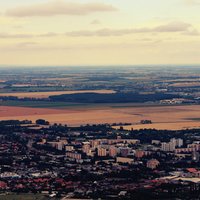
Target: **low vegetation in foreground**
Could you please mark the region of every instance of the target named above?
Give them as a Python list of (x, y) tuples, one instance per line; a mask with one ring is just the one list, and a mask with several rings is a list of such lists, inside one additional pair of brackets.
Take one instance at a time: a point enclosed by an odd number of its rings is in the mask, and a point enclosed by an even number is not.
[[(49, 197), (44, 195), (38, 194), (1, 194), (0, 196), (0, 200), (49, 200)], [(58, 200), (58, 198), (51, 198), (51, 200)]]

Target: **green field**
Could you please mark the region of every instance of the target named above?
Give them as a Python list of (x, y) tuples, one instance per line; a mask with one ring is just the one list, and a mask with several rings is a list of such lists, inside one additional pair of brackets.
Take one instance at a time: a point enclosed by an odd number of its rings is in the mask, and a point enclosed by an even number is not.
[[(88, 109), (92, 109), (110, 107), (110, 108), (113, 107), (113, 104), (105, 104), (87, 103), (81, 103), (63, 102), (59, 102), (41, 101), (18, 101), (12, 100), (14, 101), (8, 100), (10, 101), (6, 101), (0, 102), (0, 106), (13, 106), (20, 107), (37, 108), (41, 108), (58, 109), (74, 109), (72, 110), (79, 109), (83, 109), (87, 108)], [(116, 108), (121, 105), (117, 104), (116, 103)], [(126, 107), (125, 103), (124, 105), (123, 103), (122, 107)]]
[(200, 118), (186, 118), (186, 120), (196, 121), (200, 121)]
[(79, 103), (57, 102), (41, 101), (2, 101), (4, 102), (0, 102), (0, 105), (3, 106), (15, 106), (22, 107), (39, 108), (54, 108), (58, 109), (74, 107), (79, 107), (88, 106), (85, 104)]
[(108, 108), (113, 108), (115, 109), (137, 107), (158, 107), (163, 106), (161, 107), (173, 106), (177, 107), (182, 105), (162, 105), (157, 103), (151, 104), (153, 103), (147, 104), (149, 103), (81, 103), (63, 102), (59, 102), (41, 101), (25, 101), (11, 100), (7, 100), (9, 101), (4, 101), (0, 102), (0, 106), (14, 106), (21, 107), (38, 108), (42, 108), (61, 109), (81, 109), (85, 108), (89, 109), (103, 108), (107, 107)]
[(0, 200), (47, 200), (49, 199), (54, 200), (58, 200), (58, 198), (52, 198), (46, 197), (43, 195), (39, 194), (33, 195), (35, 194), (19, 194), (19, 195), (17, 194), (3, 195), (4, 194), (0, 195)]

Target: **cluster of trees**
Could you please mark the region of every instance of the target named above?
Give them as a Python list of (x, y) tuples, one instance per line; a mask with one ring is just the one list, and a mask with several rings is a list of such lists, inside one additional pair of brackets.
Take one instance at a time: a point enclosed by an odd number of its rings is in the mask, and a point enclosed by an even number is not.
[(47, 121), (43, 119), (38, 119), (37, 121), (36, 119), (36, 124), (39, 125), (47, 125), (51, 124)]
[(62, 101), (69, 102), (88, 103), (129, 103), (133, 102), (138, 103), (142, 103), (150, 101), (157, 101), (167, 99), (179, 98), (181, 96), (177, 95), (170, 94), (164, 93), (145, 94), (133, 93), (118, 93), (108, 94), (88, 93), (82, 93), (78, 94), (66, 94), (55, 96), (50, 96), (49, 99), (53, 101)]
[(32, 124), (32, 121), (28, 120), (18, 121), (20, 120), (2, 120), (4, 121), (0, 121), (0, 125), (4, 126), (8, 125), (7, 126), (9, 125), (10, 126), (15, 126), (23, 124)]

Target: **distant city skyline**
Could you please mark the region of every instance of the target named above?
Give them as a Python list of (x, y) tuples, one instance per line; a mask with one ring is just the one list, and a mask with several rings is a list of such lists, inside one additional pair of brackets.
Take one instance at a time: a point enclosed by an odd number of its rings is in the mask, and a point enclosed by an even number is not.
[(11, 0), (0, 2), (0, 65), (33, 66), (42, 66), (97, 65), (132, 65), (153, 64), (157, 65), (162, 64), (200, 64), (200, 58), (199, 54), (200, 44), (200, 0), (127, 0), (32, 0)]

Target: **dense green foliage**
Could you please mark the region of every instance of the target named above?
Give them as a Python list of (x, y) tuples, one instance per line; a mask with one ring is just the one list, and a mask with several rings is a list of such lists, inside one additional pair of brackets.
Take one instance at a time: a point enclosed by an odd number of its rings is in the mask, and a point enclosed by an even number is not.
[(180, 96), (176, 95), (160, 93), (149, 94), (129, 93), (119, 93), (107, 94), (87, 93), (82, 93), (80, 94), (67, 94), (55, 96), (50, 96), (50, 99), (53, 101), (63, 101), (70, 102), (89, 103), (128, 103), (132, 102), (141, 103), (151, 101), (157, 101), (165, 99), (170, 99), (177, 98)]

